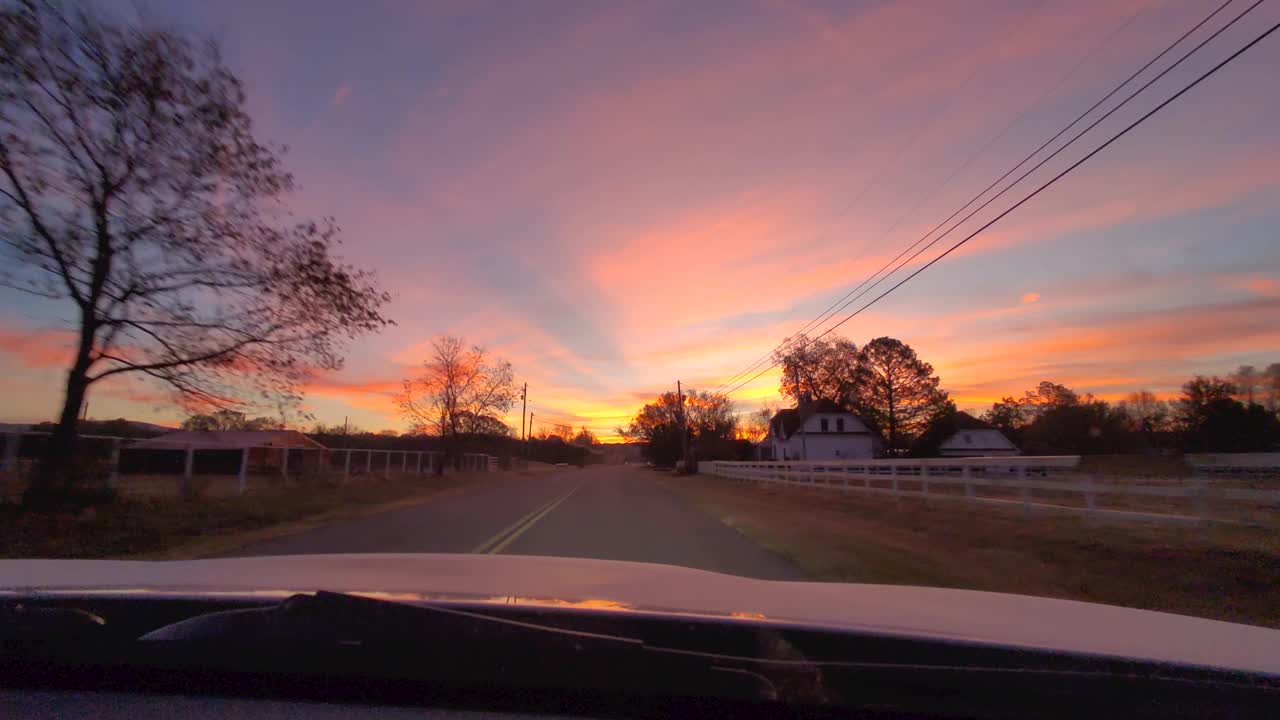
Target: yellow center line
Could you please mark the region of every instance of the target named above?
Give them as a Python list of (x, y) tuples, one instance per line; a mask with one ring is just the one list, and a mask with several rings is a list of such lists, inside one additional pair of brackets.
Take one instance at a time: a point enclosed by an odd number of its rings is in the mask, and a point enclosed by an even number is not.
[(496, 534), (474, 548), (471, 553), (484, 553), (488, 551), (490, 547), (497, 543), (509, 533), (513, 531), (543, 510), (556, 502), (557, 498), (553, 498), (547, 502), (538, 506), (512, 524), (504, 528)]
[(496, 545), (486, 551), (490, 554), (498, 554), (515, 540), (532, 527), (566, 500), (577, 490), (577, 485), (569, 491), (538, 511), (533, 517), (529, 518), (521, 523)]

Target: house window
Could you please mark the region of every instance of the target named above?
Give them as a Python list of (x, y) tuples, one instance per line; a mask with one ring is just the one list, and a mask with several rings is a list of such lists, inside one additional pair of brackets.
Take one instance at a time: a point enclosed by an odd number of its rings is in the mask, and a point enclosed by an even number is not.
[(825, 418), (820, 418), (820, 430), (825, 433), (829, 431), (829, 421)]
[(836, 418), (836, 432), (844, 432), (845, 429), (844, 424), (844, 418)]

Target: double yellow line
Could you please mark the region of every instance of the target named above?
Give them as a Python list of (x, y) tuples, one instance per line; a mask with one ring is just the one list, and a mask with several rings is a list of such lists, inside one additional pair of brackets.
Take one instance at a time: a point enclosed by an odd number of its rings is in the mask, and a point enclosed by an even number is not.
[(472, 550), (472, 553), (478, 553), (497, 554), (571, 496), (579, 488), (576, 486), (564, 494), (535, 509)]

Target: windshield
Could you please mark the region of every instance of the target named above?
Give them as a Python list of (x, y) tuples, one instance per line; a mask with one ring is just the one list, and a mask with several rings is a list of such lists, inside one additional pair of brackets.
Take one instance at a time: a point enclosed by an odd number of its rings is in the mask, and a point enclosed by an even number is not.
[[(176, 560), (353, 554), (448, 554), (471, 560), (483, 587), (448, 573), (323, 561), (224, 567), (201, 587), (277, 598), (314, 590), (426, 598), (461, 591), (611, 612), (640, 606), (756, 619), (779, 614), (846, 627), (928, 596), (938, 624), (952, 607), (1004, 608), (994, 596), (910, 594), (895, 586), (986, 591), (1150, 610), (1280, 628), (1280, 251), (1280, 137), (1277, 133), (1280, 2), (1039, 2), (357, 3), (150, 3), (0, 3), (0, 384), (0, 556), (6, 559)], [(168, 571), (159, 563), (121, 575), (49, 564), (46, 582), (153, 592)], [(717, 590), (670, 567), (761, 579), (859, 585), (835, 596), (799, 583), (764, 592)], [(526, 571), (532, 558), (650, 564), (545, 563)]]

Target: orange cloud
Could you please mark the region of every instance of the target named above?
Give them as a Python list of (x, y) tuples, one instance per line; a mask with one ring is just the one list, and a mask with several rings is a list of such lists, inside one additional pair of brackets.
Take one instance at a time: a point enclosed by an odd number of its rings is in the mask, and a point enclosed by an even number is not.
[(72, 358), (73, 335), (65, 331), (41, 330), (6, 327), (0, 327), (0, 351), (14, 355), (25, 367), (38, 368), (69, 365)]
[(1235, 289), (1243, 290), (1261, 297), (1273, 298), (1280, 297), (1280, 281), (1273, 277), (1255, 274), (1226, 276), (1223, 280), (1226, 285)]
[(1031, 292), (1024, 294), (1020, 299), (1021, 304), (1030, 304), (1038, 302), (1040, 299), (1040, 294), (1035, 292)]

